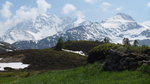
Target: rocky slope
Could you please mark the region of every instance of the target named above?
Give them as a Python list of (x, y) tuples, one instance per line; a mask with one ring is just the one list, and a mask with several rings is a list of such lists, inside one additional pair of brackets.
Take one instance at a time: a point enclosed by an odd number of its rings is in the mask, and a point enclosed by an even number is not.
[(0, 42), (0, 53), (11, 52), (16, 50), (16, 48), (10, 44), (5, 42)]

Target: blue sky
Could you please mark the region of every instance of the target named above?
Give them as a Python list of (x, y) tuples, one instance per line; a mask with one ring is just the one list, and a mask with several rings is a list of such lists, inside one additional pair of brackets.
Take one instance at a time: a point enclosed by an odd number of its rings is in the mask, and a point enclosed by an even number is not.
[[(35, 10), (34, 9), (38, 8), (44, 13), (56, 14), (58, 16), (65, 17), (63, 16), (76, 17), (82, 17), (88, 19), (86, 20), (96, 21), (100, 22), (101, 20), (114, 16), (116, 13), (121, 12), (131, 15), (135, 20), (139, 22), (150, 21), (150, 0), (0, 0), (0, 23), (4, 23), (5, 21), (10, 20), (15, 16), (17, 17), (16, 11), (19, 11), (23, 6), (23, 10), (22, 11), (28, 12), (32, 12), (35, 14), (32, 10), (31, 9)], [(37, 2), (38, 1), (42, 4), (38, 4), (42, 6), (40, 7), (38, 7)], [(30, 13), (28, 17), (31, 15)], [(24, 13), (27, 14), (29, 13)], [(29, 9), (30, 11), (28, 11)]]

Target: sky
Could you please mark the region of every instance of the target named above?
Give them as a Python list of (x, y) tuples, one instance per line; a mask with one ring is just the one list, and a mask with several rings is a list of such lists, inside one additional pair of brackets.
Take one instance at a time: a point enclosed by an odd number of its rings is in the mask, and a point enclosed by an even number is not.
[(27, 19), (32, 18), (33, 18), (39, 14), (54, 14), (60, 17), (72, 17), (83, 18), (87, 20), (96, 22), (100, 22), (103, 20), (113, 16), (117, 13), (125, 13), (131, 15), (137, 22), (141, 22), (150, 21), (150, 0), (0, 0), (0, 31), (3, 30), (7, 30), (7, 28), (11, 27), (20, 22)]

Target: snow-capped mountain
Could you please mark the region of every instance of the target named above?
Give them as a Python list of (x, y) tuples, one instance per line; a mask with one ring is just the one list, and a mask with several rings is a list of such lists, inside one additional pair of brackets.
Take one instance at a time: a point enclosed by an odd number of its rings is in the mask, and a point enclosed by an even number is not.
[[(137, 41), (138, 39), (140, 43), (146, 45), (150, 45), (150, 27), (146, 25), (142, 25), (138, 23), (130, 16), (126, 14), (123, 13), (119, 13), (114, 16), (103, 21), (99, 23), (97, 22), (84, 21), (83, 23), (78, 24), (78, 26), (75, 26), (74, 23), (77, 20), (73, 19), (63, 18), (59, 21), (63, 21), (59, 26), (61, 27), (51, 27), (57, 30), (57, 28), (61, 28), (58, 33), (57, 31), (56, 34), (50, 35), (47, 37), (36, 42), (34, 41), (20, 41), (13, 44), (15, 46), (18, 48), (22, 49), (37, 48), (37, 49), (53, 47), (57, 42), (57, 41), (61, 36), (65, 41), (68, 40), (102, 40), (106, 37), (110, 38), (113, 43), (122, 43), (122, 39), (124, 38), (128, 38), (132, 41), (136, 39)], [(43, 28), (45, 22), (43, 22), (43, 23), (44, 24), (39, 27)], [(66, 31), (63, 31), (61, 29), (64, 29)], [(37, 27), (38, 29), (40, 28), (38, 27)], [(30, 28), (29, 28), (29, 29), (33, 30)], [(65, 24), (68, 23), (70, 24)], [(58, 22), (57, 20), (56, 22)], [(40, 22), (39, 24), (41, 24)], [(49, 24), (48, 26), (50, 26)], [(49, 30), (48, 32), (50, 32)], [(38, 35), (37, 36), (38, 38)]]
[(1, 39), (0, 40), (3, 41), (11, 43), (13, 43), (17, 41), (27, 41), (31, 40), (36, 41), (40, 40), (49, 36), (51, 36), (59, 32), (61, 32), (70, 28), (74, 27), (74, 23), (76, 20), (77, 19), (67, 18), (60, 18), (55, 15), (49, 14), (38, 15), (35, 19), (24, 20), (26, 21), (21, 22), (15, 26), (11, 28), (2, 36), (0, 36)]

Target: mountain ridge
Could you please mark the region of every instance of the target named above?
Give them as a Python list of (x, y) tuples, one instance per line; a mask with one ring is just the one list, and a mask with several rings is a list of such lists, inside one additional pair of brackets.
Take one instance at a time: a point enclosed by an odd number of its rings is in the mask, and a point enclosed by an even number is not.
[[(41, 39), (37, 40), (32, 40), (32, 39), (20, 41), (18, 41), (12, 44), (18, 48), (23, 49), (35, 49), (33, 48), (40, 49), (47, 48), (55, 46), (55, 43), (56, 45), (58, 39), (61, 37), (66, 41), (69, 40), (93, 40), (93, 41), (97, 40), (101, 41), (106, 37), (110, 38), (113, 43), (122, 43), (122, 39), (124, 38), (128, 38), (132, 41), (131, 42), (134, 40), (139, 40), (139, 41), (141, 45), (145, 44), (142, 42), (145, 41), (147, 46), (148, 45), (150, 45), (147, 41), (149, 41), (150, 37), (150, 27), (146, 25), (144, 25), (144, 26), (138, 23), (129, 15), (122, 13), (120, 13), (116, 14), (116, 15), (101, 22), (97, 22), (85, 21), (77, 25), (76, 27), (74, 23), (78, 20), (69, 18), (63, 18), (63, 20), (62, 19), (62, 18), (59, 20), (63, 21), (61, 24), (58, 25), (59, 24), (54, 25), (52, 24), (54, 27), (51, 28), (58, 30), (57, 29), (61, 28), (63, 30), (60, 30), (51, 35), (49, 33), (53, 30), (47, 31), (46, 30), (47, 35)], [(58, 21), (54, 19), (54, 20), (51, 21), (55, 23), (58, 22), (60, 21)], [(43, 25), (37, 28), (45, 28)], [(44, 22), (41, 24), (48, 24)], [(39, 23), (39, 24), (36, 25), (40, 25), (41, 19)], [(40, 34), (44, 34), (46, 32), (44, 32)], [(58, 26), (56, 28), (56, 25)], [(37, 29), (36, 28), (32, 28), (35, 29)], [(38, 33), (37, 36), (38, 38)], [(56, 15), (55, 17), (57, 17)], [(49, 19), (48, 21), (50, 21)]]

